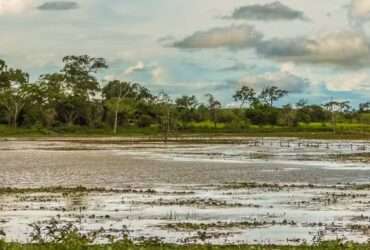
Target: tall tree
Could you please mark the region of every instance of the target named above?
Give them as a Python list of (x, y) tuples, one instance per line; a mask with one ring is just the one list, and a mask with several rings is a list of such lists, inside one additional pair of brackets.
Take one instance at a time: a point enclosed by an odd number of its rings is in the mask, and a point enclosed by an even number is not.
[(18, 116), (28, 100), (29, 93), (28, 89), (29, 85), (29, 75), (21, 70), (19, 69), (8, 68), (5, 62), (1, 60), (0, 65), (0, 105), (5, 109), (7, 116), (9, 125), (13, 125), (14, 128), (16, 128), (18, 123)]
[(337, 129), (337, 113), (340, 112), (344, 112), (349, 110), (350, 109), (350, 105), (349, 101), (341, 101), (343, 102), (335, 101), (332, 101), (325, 103), (323, 106), (330, 112), (332, 117), (333, 133), (336, 133)]
[(271, 87), (267, 87), (263, 89), (259, 97), (261, 98), (263, 102), (271, 107), (273, 107), (273, 103), (278, 100), (287, 95), (288, 93), (288, 91), (277, 88), (279, 87), (273, 86)]
[(61, 71), (63, 78), (63, 84), (66, 89), (64, 103), (61, 107), (62, 112), (67, 119), (68, 124), (72, 125), (75, 120), (79, 119), (80, 123), (91, 125), (91, 123), (94, 119), (93, 117), (94, 113), (93, 111), (94, 101), (92, 100), (100, 89), (98, 80), (96, 75), (100, 70), (109, 68), (104, 58), (97, 58), (86, 55), (76, 56), (73, 55), (64, 57), (63, 60), (64, 65)]
[(8, 67), (5, 61), (0, 59), (0, 89), (9, 88), (11, 84), (10, 77), (8, 69)]
[(187, 127), (187, 123), (191, 121), (192, 120), (192, 116), (196, 109), (198, 104), (198, 102), (195, 96), (194, 95), (192, 96), (183, 96), (179, 98), (177, 98), (175, 102), (176, 104), (177, 111), (179, 112), (180, 116), (181, 119), (184, 124), (184, 127)]
[[(37, 83), (37, 88), (34, 92), (34, 99), (36, 99), (38, 103), (38, 107), (43, 121), (43, 124), (47, 127), (52, 126), (56, 121), (58, 114), (58, 110), (64, 110), (61, 106), (64, 101), (69, 93), (65, 83), (63, 74), (59, 73), (49, 74), (41, 75)], [(66, 116), (63, 120), (69, 120)], [(61, 113), (59, 115), (63, 115)]]
[(134, 83), (120, 81), (118, 80), (113, 80), (108, 83), (103, 89), (103, 95), (106, 101), (106, 105), (108, 109), (114, 112), (114, 118), (113, 133), (117, 135), (119, 113), (125, 111), (133, 110), (127, 108), (131, 105), (128, 105), (128, 100), (126, 98), (136, 99), (138, 96), (139, 85)]
[(255, 101), (256, 97), (256, 93), (254, 89), (246, 86), (242, 86), (240, 90), (236, 91), (235, 95), (233, 97), (235, 101), (240, 102), (240, 109), (243, 108), (244, 105), (253, 103)]
[(88, 99), (96, 94), (99, 89), (99, 83), (95, 75), (102, 69), (109, 68), (104, 58), (97, 58), (86, 55), (77, 56), (71, 55), (73, 56), (67, 56), (63, 58), (64, 67), (61, 72), (63, 73), (65, 81), (67, 85), (70, 89), (74, 96), (79, 96)]
[(172, 125), (172, 117), (171, 106), (173, 106), (173, 101), (169, 95), (165, 92), (161, 91), (158, 96), (156, 101), (159, 107), (160, 112), (163, 113), (159, 116), (161, 117), (162, 128), (164, 128), (165, 136), (165, 141), (167, 142), (169, 134), (171, 130)]

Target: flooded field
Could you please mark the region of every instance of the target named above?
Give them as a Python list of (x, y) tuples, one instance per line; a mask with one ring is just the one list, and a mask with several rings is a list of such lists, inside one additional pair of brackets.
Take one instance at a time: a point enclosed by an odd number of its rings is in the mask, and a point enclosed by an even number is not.
[(29, 241), (36, 227), (43, 231), (51, 223), (61, 226), (73, 223), (83, 232), (102, 231), (102, 241), (125, 234), (134, 239), (153, 238), (167, 242), (182, 243), (194, 242), (229, 243), (297, 244), (328, 239), (347, 239), (365, 243), (370, 237), (370, 160), (370, 143), (363, 141), (319, 141), (276, 139), (247, 139), (236, 144), (148, 143), (130, 143), (91, 141), (0, 141), (0, 235), (4, 234), (7, 240), (20, 241)]

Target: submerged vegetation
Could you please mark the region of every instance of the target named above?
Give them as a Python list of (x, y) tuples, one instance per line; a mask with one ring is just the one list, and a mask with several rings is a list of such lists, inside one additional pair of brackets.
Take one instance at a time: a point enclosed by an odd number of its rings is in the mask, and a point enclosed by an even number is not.
[(176, 223), (161, 225), (161, 228), (170, 230), (181, 231), (187, 231), (187, 230), (191, 231), (198, 230), (223, 229), (242, 228), (251, 228), (267, 226), (284, 225), (296, 225), (296, 221), (290, 221), (284, 220), (280, 222), (274, 221), (274, 220), (270, 222), (264, 221), (259, 221), (255, 220), (255, 221), (230, 222), (221, 222), (221, 221), (214, 223)]
[[(45, 136), (61, 135), (110, 135), (114, 134), (125, 135), (161, 135), (166, 136), (190, 133), (248, 133), (255, 135), (273, 134), (310, 137), (314, 133), (321, 133), (317, 136), (325, 137), (329, 134), (338, 134), (343, 136), (364, 138), (369, 135), (370, 103), (364, 103), (356, 110), (351, 108), (348, 102), (329, 102), (324, 105), (318, 104), (308, 104), (308, 100), (302, 100), (295, 104), (288, 104), (278, 107), (274, 104), (290, 93), (274, 86), (265, 87), (259, 94), (253, 89), (245, 86), (235, 90), (234, 101), (241, 105), (234, 107), (223, 107), (221, 102), (212, 93), (202, 97), (184, 95), (174, 99), (164, 92), (154, 94), (142, 84), (116, 80), (107, 82), (99, 79), (100, 72), (108, 67), (105, 59), (82, 56), (67, 56), (63, 58), (63, 66), (60, 71), (42, 75), (31, 83), (28, 73), (8, 66), (5, 61), (0, 60), (0, 136), (26, 135)], [(206, 100), (201, 103), (198, 98)]]
[[(295, 246), (265, 245), (212, 245), (207, 243), (209, 237), (206, 231), (198, 231), (197, 236), (204, 243), (200, 244), (190, 244), (184, 245), (163, 243), (160, 238), (141, 238), (129, 239), (129, 232), (126, 227), (123, 227), (119, 237), (113, 236), (103, 229), (99, 229), (95, 231), (87, 233), (83, 233), (75, 226), (71, 223), (61, 224), (56, 219), (52, 219), (47, 225), (43, 226), (36, 224), (31, 224), (32, 230), (30, 234), (32, 239), (30, 243), (23, 244), (21, 243), (8, 243), (0, 238), (0, 250), (70, 250), (111, 250), (115, 249), (148, 250), (228, 250), (315, 250), (360, 249), (369, 249), (370, 244), (360, 244), (349, 242), (344, 242), (340, 240), (334, 241), (327, 241), (319, 242), (309, 245), (304, 244)], [(183, 228), (200, 229), (198, 230), (208, 229), (203, 225), (193, 226), (192, 224), (178, 224), (177, 226)], [(258, 224), (226, 224), (231, 227), (238, 226), (261, 226)], [(0, 237), (5, 236), (4, 232), (0, 231)], [(209, 225), (219, 227), (221, 224)], [(98, 243), (98, 241), (105, 241), (105, 243)]]
[(370, 248), (370, 244), (343, 243), (339, 241), (324, 242), (313, 246), (306, 245), (296, 246), (280, 246), (268, 245), (264, 246), (252, 245), (227, 245), (223, 246), (209, 245), (182, 245), (160, 244), (154, 244), (150, 242), (145, 242), (140, 244), (136, 244), (120, 241), (115, 243), (102, 245), (89, 245), (81, 243), (77, 239), (69, 242), (63, 243), (32, 244), (27, 244), (7, 243), (0, 241), (0, 249), (3, 250), (83, 250), (121, 250), (125, 249), (136, 250), (366, 250)]
[[(0, 195), (17, 194), (53, 193), (71, 194), (76, 193), (89, 193), (93, 192), (102, 193), (120, 193), (124, 194), (128, 193), (141, 194), (163, 194), (184, 195), (195, 194), (191, 191), (160, 191), (153, 189), (119, 188), (121, 189), (104, 188), (79, 186), (73, 187), (68, 187), (56, 186), (54, 187), (24, 188), (12, 188), (10, 187), (0, 188)], [(208, 186), (211, 188), (216, 188), (216, 190), (230, 190), (247, 189), (245, 190), (259, 189), (263, 188), (268, 190), (299, 189), (323, 189), (352, 190), (370, 190), (370, 184), (348, 184), (325, 185), (303, 184), (277, 184), (267, 183), (245, 182), (233, 182), (217, 185), (213, 184)], [(241, 205), (238, 203), (229, 204), (225, 203), (219, 203), (215, 200), (208, 198), (209, 199), (186, 200), (177, 200), (172, 202), (162, 199), (156, 200), (158, 201), (149, 202), (149, 205), (184, 205), (199, 204), (220, 206), (224, 205), (239, 206)]]
[(21, 194), (44, 193), (62, 193), (64, 194), (83, 193), (97, 192), (102, 193), (126, 193), (149, 194), (154, 194), (158, 192), (152, 189), (124, 189), (92, 188), (88, 188), (83, 186), (73, 187), (64, 187), (58, 186), (56, 187), (51, 187), (29, 188), (0, 188), (0, 195), (5, 194)]
[[(315, 213), (329, 206), (340, 215), (352, 210), (346, 204), (357, 207), (359, 211), (365, 211), (369, 203), (368, 184), (336, 184), (330, 185), (249, 183), (245, 182), (231, 182), (223, 184), (212, 184), (189, 187), (185, 186), (168, 190), (159, 186), (155, 189), (142, 189), (133, 187), (118, 189), (75, 187), (66, 188), (60, 187), (32, 188), (0, 188), (0, 197), (3, 201), (0, 205), (0, 211), (11, 214), (0, 216), (0, 249), (139, 249), (177, 249), (181, 250), (206, 249), (324, 249), (368, 249), (368, 245), (334, 242), (320, 242), (335, 236), (342, 240), (342, 232), (348, 232), (366, 237), (369, 227), (366, 213), (348, 214), (347, 220), (338, 222), (334, 213), (332, 219), (322, 220), (314, 216), (308, 220), (300, 216), (290, 216), (279, 211), (296, 211), (292, 214), (303, 214), (307, 216), (307, 209)], [(218, 244), (243, 244), (252, 243), (266, 244), (263, 240), (259, 241), (253, 234), (256, 229), (261, 233), (268, 229), (288, 230), (281, 240), (269, 243), (300, 245), (295, 247), (265, 245), (234, 245), (222, 246)], [(19, 213), (25, 214), (29, 211), (43, 211), (51, 216), (39, 217), (30, 216), (25, 224), (11, 224), (18, 219)], [(1, 242), (1, 236), (5, 240), (10, 240), (14, 236), (12, 228), (16, 226), (25, 236), (18, 239), (28, 244)], [(282, 198), (262, 205), (260, 201), (272, 195)], [(293, 232), (302, 230), (310, 232), (307, 238)], [(147, 226), (138, 228), (131, 226), (136, 223)], [(358, 240), (348, 235), (347, 240)], [(213, 198), (204, 198), (205, 192)], [(235, 215), (229, 214), (234, 209)], [(150, 210), (159, 211), (153, 214)], [(239, 213), (246, 216), (239, 217)], [(314, 244), (309, 246), (303, 244)]]

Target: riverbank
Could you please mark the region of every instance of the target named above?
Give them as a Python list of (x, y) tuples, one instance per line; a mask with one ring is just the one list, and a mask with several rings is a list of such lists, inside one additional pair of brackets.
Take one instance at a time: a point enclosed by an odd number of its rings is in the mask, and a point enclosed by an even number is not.
[(313, 140), (370, 140), (370, 134), (364, 133), (339, 133), (335, 134), (328, 132), (322, 132), (318, 133), (314, 132), (280, 132), (258, 133), (252, 133), (248, 132), (242, 133), (186, 133), (172, 134), (166, 137), (161, 134), (126, 134), (122, 133), (117, 135), (93, 133), (89, 133), (85, 134), (81, 133), (51, 134), (33, 133), (22, 132), (2, 135), (0, 133), (0, 141), (62, 141), (80, 142), (121, 143), (159, 142), (190, 143), (221, 143), (225, 144), (242, 143), (247, 141), (256, 140), (261, 141), (268, 138), (286, 140), (294, 139)]
[(9, 138), (30, 139), (56, 139), (61, 138), (65, 139), (72, 138), (97, 138), (102, 139), (104, 138), (118, 140), (130, 140), (134, 139), (141, 140), (150, 140), (163, 141), (166, 137), (170, 140), (185, 140), (193, 139), (202, 140), (226, 138), (232, 140), (241, 137), (255, 137), (260, 138), (269, 137), (280, 138), (284, 137), (291, 138), (314, 139), (359, 140), (370, 139), (370, 128), (366, 125), (362, 125), (344, 124), (338, 125), (337, 133), (333, 133), (332, 129), (327, 126), (312, 124), (292, 128), (272, 126), (263, 126), (259, 127), (255, 126), (243, 129), (211, 128), (191, 128), (184, 130), (173, 131), (167, 135), (161, 131), (157, 127), (149, 128), (138, 128), (132, 127), (119, 129), (115, 136), (110, 128), (104, 128), (98, 129), (82, 127), (69, 127), (48, 129), (44, 128), (11, 128), (7, 126), (0, 126), (0, 140)]

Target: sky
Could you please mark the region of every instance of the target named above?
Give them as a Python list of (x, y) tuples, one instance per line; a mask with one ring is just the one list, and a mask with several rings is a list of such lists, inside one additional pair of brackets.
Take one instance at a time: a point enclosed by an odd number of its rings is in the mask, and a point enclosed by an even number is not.
[(157, 93), (163, 90), (175, 97), (182, 95), (197, 95), (201, 101), (206, 93), (212, 93), (226, 105), (234, 106), (232, 94), (242, 86), (253, 87), (258, 91), (267, 86), (277, 86), (291, 93), (278, 104), (294, 103), (303, 98), (312, 103), (323, 103), (332, 99), (341, 100), (350, 100), (355, 107), (361, 102), (370, 101), (370, 0), (282, 0), (278, 1), (254, 0), (89, 0), (59, 1), (37, 0), (0, 0), (0, 58), (6, 60), (11, 67), (21, 68), (30, 73), (33, 81), (41, 74), (55, 72), (60, 69), (62, 56), (87, 54), (94, 57), (105, 57), (110, 67), (98, 76), (105, 81), (116, 79), (138, 82)]

